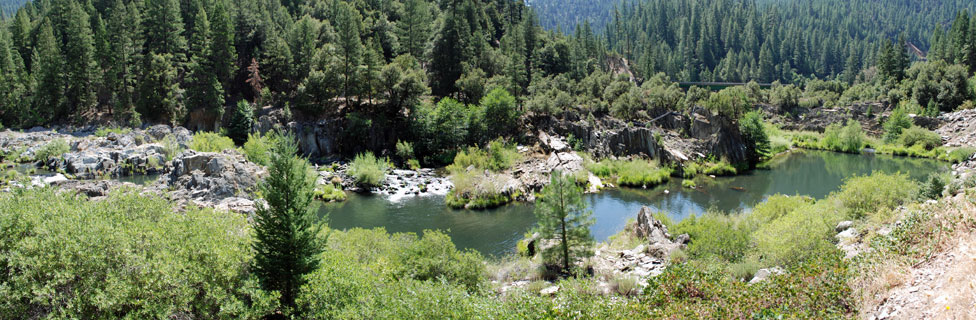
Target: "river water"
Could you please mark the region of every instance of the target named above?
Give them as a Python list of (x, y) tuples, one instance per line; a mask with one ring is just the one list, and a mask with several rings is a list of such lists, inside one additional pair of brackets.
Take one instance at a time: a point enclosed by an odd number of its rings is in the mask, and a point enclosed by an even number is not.
[[(846, 177), (870, 174), (874, 171), (890, 173), (899, 172), (906, 173), (916, 180), (923, 180), (932, 172), (947, 170), (948, 165), (932, 160), (867, 154), (859, 155), (803, 150), (783, 155), (774, 160), (769, 169), (752, 171), (735, 177), (700, 178), (696, 180), (698, 189), (681, 188), (681, 179), (672, 179), (669, 183), (649, 189), (612, 189), (586, 196), (596, 221), (590, 230), (596, 241), (601, 241), (621, 230), (629, 219), (634, 219), (642, 205), (667, 213), (675, 222), (694, 214), (700, 214), (710, 210), (729, 212), (747, 212), (756, 204), (773, 194), (806, 195), (820, 199), (839, 189)], [(384, 228), (389, 232), (409, 232), (420, 233), (427, 228), (445, 231), (459, 248), (470, 248), (489, 256), (498, 256), (515, 251), (515, 245), (536, 222), (531, 204), (520, 203), (485, 211), (453, 210), (446, 207), (442, 196), (416, 197), (392, 202), (381, 196), (370, 196), (350, 193), (347, 201), (339, 203), (317, 203), (319, 215), (327, 217), (330, 227), (338, 229), (361, 228)]]

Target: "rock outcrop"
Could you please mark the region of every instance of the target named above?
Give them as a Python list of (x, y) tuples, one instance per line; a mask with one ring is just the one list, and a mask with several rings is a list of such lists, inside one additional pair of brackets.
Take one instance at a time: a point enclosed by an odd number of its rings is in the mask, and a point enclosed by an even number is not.
[(962, 110), (956, 112), (944, 114), (938, 118), (943, 121), (941, 126), (935, 131), (942, 136), (946, 146), (955, 147), (965, 146), (976, 147), (976, 109)]
[(266, 174), (265, 169), (258, 165), (245, 161), (244, 157), (234, 150), (228, 150), (222, 153), (206, 153), (189, 150), (176, 156), (171, 163), (172, 170), (166, 175), (161, 178), (159, 183), (164, 183), (166, 187), (173, 190), (171, 194), (180, 197), (206, 202), (218, 202), (223, 199), (247, 194), (253, 191), (257, 184)]

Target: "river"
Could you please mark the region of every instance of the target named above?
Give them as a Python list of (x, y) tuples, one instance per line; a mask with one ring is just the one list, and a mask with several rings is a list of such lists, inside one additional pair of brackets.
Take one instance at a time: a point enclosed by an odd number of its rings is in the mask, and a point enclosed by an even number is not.
[[(748, 212), (753, 206), (774, 194), (807, 195), (820, 199), (839, 189), (846, 177), (870, 174), (874, 171), (890, 173), (903, 172), (918, 180), (923, 180), (932, 172), (947, 170), (947, 164), (931, 160), (867, 154), (857, 155), (818, 151), (800, 150), (776, 157), (769, 169), (752, 171), (735, 177), (697, 178), (698, 189), (681, 188), (681, 179), (674, 179), (663, 185), (648, 189), (611, 189), (585, 196), (596, 221), (590, 230), (596, 241), (602, 241), (621, 230), (629, 219), (634, 219), (642, 205), (667, 213), (675, 221), (711, 210), (730, 212)], [(409, 232), (420, 233), (426, 229), (439, 229), (449, 234), (457, 247), (474, 249), (488, 256), (498, 256), (515, 251), (515, 245), (535, 223), (532, 204), (519, 203), (485, 211), (453, 210), (446, 207), (442, 196), (408, 198), (394, 203), (381, 196), (371, 196), (350, 193), (347, 201), (339, 203), (317, 204), (319, 215), (328, 218), (329, 227), (338, 229), (383, 227), (389, 232)]]

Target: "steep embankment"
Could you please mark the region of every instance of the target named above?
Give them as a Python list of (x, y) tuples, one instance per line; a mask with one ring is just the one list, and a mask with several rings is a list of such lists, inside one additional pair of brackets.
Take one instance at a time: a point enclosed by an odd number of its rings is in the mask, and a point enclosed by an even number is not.
[[(943, 192), (945, 197), (937, 201), (933, 200), (898, 210), (900, 217), (894, 224), (880, 226), (860, 232), (859, 240), (846, 248), (860, 247), (863, 252), (859, 273), (851, 285), (860, 293), (860, 317), (866, 319), (976, 319), (976, 225), (976, 158), (952, 166), (952, 179)], [(944, 124), (937, 130), (951, 146), (972, 146), (976, 140), (976, 122), (972, 121), (976, 112), (967, 110), (940, 116)]]

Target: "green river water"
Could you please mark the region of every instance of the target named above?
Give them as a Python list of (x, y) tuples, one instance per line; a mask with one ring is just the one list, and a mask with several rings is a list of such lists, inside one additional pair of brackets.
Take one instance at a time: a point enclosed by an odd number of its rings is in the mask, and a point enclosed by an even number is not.
[[(621, 230), (629, 219), (634, 219), (642, 205), (667, 213), (675, 221), (710, 210), (719, 210), (727, 212), (747, 212), (756, 204), (773, 194), (806, 195), (820, 199), (837, 190), (846, 178), (855, 175), (866, 175), (874, 171), (907, 173), (916, 180), (922, 180), (930, 173), (947, 169), (947, 165), (933, 160), (896, 157), (869, 154), (857, 155), (818, 151), (796, 151), (776, 158), (768, 170), (756, 170), (734, 177), (698, 178), (698, 188), (694, 190), (681, 187), (681, 179), (672, 179), (669, 183), (649, 189), (612, 189), (586, 196), (596, 221), (590, 230), (595, 239), (601, 241)], [(514, 251), (516, 242), (536, 223), (531, 204), (520, 203), (486, 211), (452, 210), (446, 207), (442, 196), (406, 198), (398, 202), (391, 202), (380, 196), (349, 194), (349, 199), (343, 203), (317, 204), (320, 215), (327, 217), (330, 227), (339, 229), (383, 227), (390, 232), (410, 232), (419, 233), (426, 229), (439, 229), (450, 235), (458, 248), (470, 248), (489, 256), (498, 256)]]

